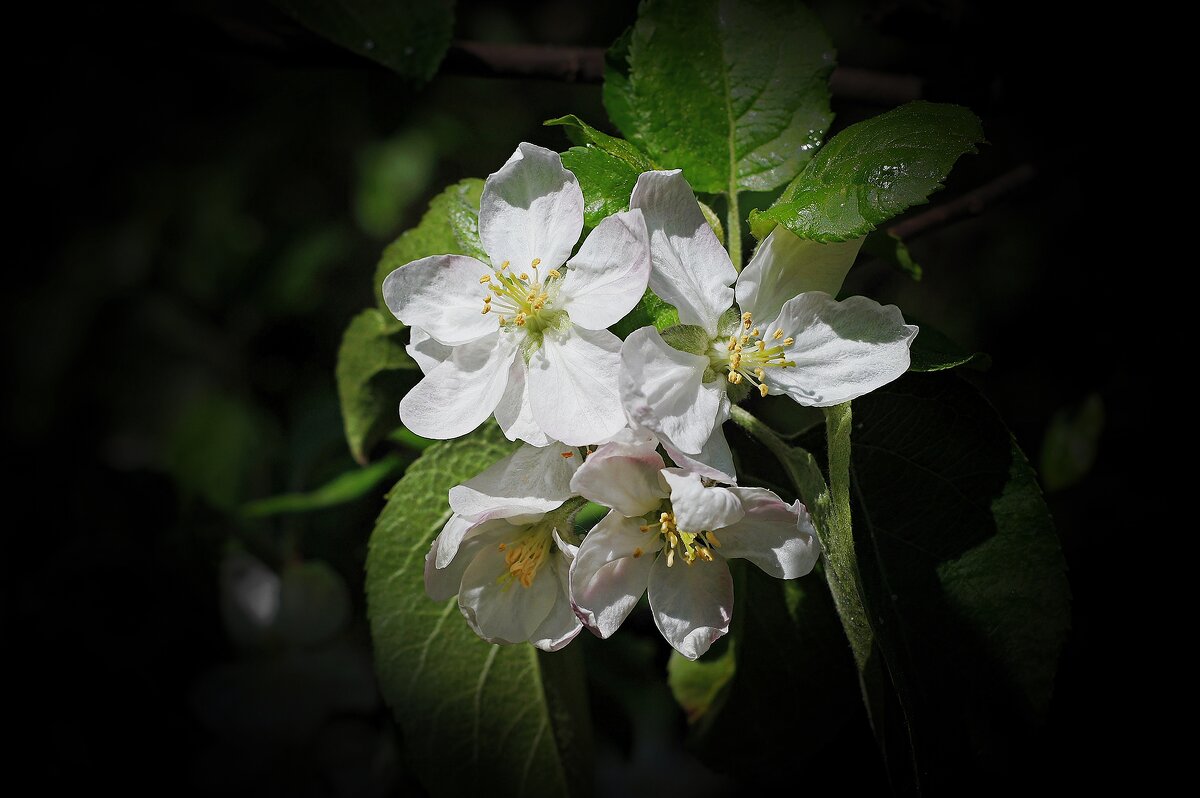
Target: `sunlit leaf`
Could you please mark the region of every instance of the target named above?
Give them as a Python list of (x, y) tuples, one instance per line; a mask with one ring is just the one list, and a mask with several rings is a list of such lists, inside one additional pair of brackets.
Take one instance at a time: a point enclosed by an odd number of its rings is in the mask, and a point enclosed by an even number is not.
[(432, 541), (450, 515), (446, 492), (512, 451), (514, 447), (491, 424), (468, 436), (429, 447), (394, 488), (372, 534), (367, 561), (368, 607), (380, 686), (403, 731), (407, 757), (426, 788), (433, 796), (481, 794), (537, 796), (580, 795), (590, 791), (590, 730), (582, 667), (575, 645), (553, 654), (543, 654), (528, 644), (500, 647), (483, 642), (470, 631), (453, 598), (441, 604), (429, 600), (423, 586), (424, 559)]
[(712, 193), (735, 190), (767, 190), (782, 185), (796, 175), (816, 150), (831, 120), (828, 80), (834, 65), (834, 49), (816, 17), (803, 4), (773, 0), (651, 0), (643, 4), (629, 40), (626, 77), (620, 63), (621, 40), (613, 49), (606, 74), (605, 100), (611, 117), (625, 136), (665, 168), (682, 168), (695, 191)]
[(347, 442), (355, 459), (364, 464), (371, 447), (392, 429), (399, 425), (398, 406), (406, 388), (420, 376), (417, 366), (404, 349), (407, 333), (404, 327), (390, 315), (375, 309), (366, 309), (354, 318), (344, 334), (338, 356), (336, 376)]
[(976, 145), (984, 140), (980, 121), (972, 111), (960, 106), (916, 101), (850, 126), (831, 138), (773, 205), (763, 212), (751, 214), (751, 230), (761, 241), (776, 224), (782, 224), (798, 236), (820, 241), (843, 241), (863, 235), (912, 206), (924, 203), (940, 187), (960, 155), (976, 152)]

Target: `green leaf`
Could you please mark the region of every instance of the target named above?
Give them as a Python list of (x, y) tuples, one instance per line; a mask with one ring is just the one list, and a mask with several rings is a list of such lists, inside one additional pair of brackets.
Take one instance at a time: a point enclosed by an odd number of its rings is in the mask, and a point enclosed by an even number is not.
[(799, 236), (820, 241), (842, 241), (861, 236), (910, 207), (926, 202), (930, 195), (940, 189), (956, 160), (964, 154), (976, 152), (976, 145), (984, 141), (982, 128), (976, 115), (962, 106), (915, 101), (849, 127), (832, 138), (772, 206), (760, 213), (751, 213), (751, 230), (761, 240), (777, 222)]
[[(867, 635), (847, 629), (856, 644), (864, 692), (893, 774), (935, 794), (972, 769), (984, 771), (1000, 756), (1015, 760), (1048, 707), (1059, 657), (1070, 622), (1070, 593), (1059, 543), (1032, 469), (993, 409), (972, 387), (951, 374), (909, 375), (854, 402), (850, 476), (853, 502), (853, 569), (849, 573), (869, 624)], [(827, 541), (835, 549), (846, 541)]]
[(405, 464), (404, 458), (397, 454), (391, 454), (370, 465), (341, 474), (315, 490), (305, 493), (289, 493), (258, 500), (242, 506), (242, 514), (247, 517), (265, 517), (274, 515), (307, 512), (330, 507), (356, 500), (373, 491), (381, 482), (399, 472)]
[(419, 376), (416, 364), (405, 351), (405, 328), (389, 314), (372, 308), (361, 312), (353, 319), (345, 332), (339, 349), (336, 376), (346, 439), (352, 454), (358, 462), (365, 463), (370, 448), (392, 429), (399, 425), (398, 404), (405, 391)]
[(1080, 407), (1060, 410), (1054, 414), (1045, 436), (1040, 464), (1043, 482), (1048, 492), (1058, 491), (1076, 484), (1087, 475), (1095, 461), (1098, 451), (1099, 439), (1104, 427), (1105, 419), (1104, 404), (1099, 394), (1090, 394)]
[(656, 168), (642, 153), (625, 140), (610, 136), (586, 124), (572, 114), (544, 122), (548, 126), (565, 126), (570, 138), (581, 145), (569, 149), (562, 154), (564, 166), (576, 175), (584, 195), (585, 225), (590, 228), (596, 226), (605, 217), (628, 209), (631, 194), (639, 174)]
[(708, 764), (726, 773), (754, 775), (758, 782), (780, 782), (796, 767), (821, 755), (820, 741), (829, 737), (854, 713), (859, 698), (852, 660), (827, 588), (818, 572), (796, 580), (776, 580), (744, 561), (734, 561), (735, 587), (734, 617), (729, 634), (694, 663), (674, 652), (668, 666), (670, 687), (689, 718), (688, 744)]
[(590, 786), (590, 726), (582, 667), (577, 644), (547, 655), (528, 645), (494, 646), (477, 639), (461, 616), (455, 598), (438, 605), (426, 596), (423, 583), (424, 559), (432, 540), (448, 519), (447, 490), (480, 472), (515, 448), (492, 424), (471, 435), (429, 447), (393, 489), (371, 537), (367, 561), (367, 600), (380, 687), (402, 729), (407, 758), (431, 796), (480, 794), (546, 796), (586, 794)]
[(382, 296), (382, 282), (393, 270), (421, 258), (441, 254), (463, 254), (488, 262), (479, 241), (478, 228), (478, 209), (484, 181), (470, 178), (449, 186), (431, 200), (427, 210), (418, 226), (403, 233), (386, 248), (376, 268), (374, 283), (375, 296), (381, 310), (388, 312)]
[(425, 83), (434, 75), (449, 45), (453, 26), (453, 0), (272, 0), (275, 4), (304, 26), (339, 45), (385, 66), (414, 83)]
[[(991, 360), (989, 356), (983, 353), (970, 351), (960, 346), (947, 336), (938, 330), (925, 324), (919, 324), (919, 331), (910, 348), (910, 371), (919, 372), (930, 372), (946, 370), (962, 366), (984, 371), (990, 366)], [(909, 319), (910, 323), (917, 324), (915, 320)]]
[(615, 52), (606, 73), (605, 101), (612, 118), (625, 135), (656, 162), (670, 168), (682, 168), (695, 191), (713, 193), (735, 190), (767, 190), (783, 185), (798, 173), (819, 145), (831, 120), (828, 81), (834, 65), (833, 47), (816, 17), (803, 5), (782, 0), (650, 0), (643, 5), (629, 41), (627, 81), (621, 76), (619, 53)]
[(622, 339), (626, 338), (632, 332), (645, 326), (653, 326), (660, 331), (679, 324), (679, 319), (677, 309), (660, 298), (648, 289), (633, 310), (614, 325), (611, 330)]

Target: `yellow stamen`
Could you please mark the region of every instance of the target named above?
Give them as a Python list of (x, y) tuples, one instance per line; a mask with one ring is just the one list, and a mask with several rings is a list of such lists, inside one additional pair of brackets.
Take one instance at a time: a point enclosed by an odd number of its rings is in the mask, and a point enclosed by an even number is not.
[(540, 264), (542, 259), (538, 258), (534, 258), (531, 264), (532, 268), (537, 268)]
[(789, 346), (794, 343), (794, 339), (795, 338), (789, 337), (784, 340), (783, 344)]
[(481, 311), (481, 315), (485, 315), (491, 310), (490, 305), (485, 305)]
[(486, 274), (479, 277), (479, 283), (484, 284), (489, 283), (493, 276)]
[(502, 552), (506, 550), (507, 547), (505, 543), (500, 543), (498, 547), (498, 550)]
[(519, 312), (515, 319), (515, 323), (519, 326), (524, 326), (526, 322), (527, 317), (524, 312)]
[(493, 298), (491, 295), (487, 295), (483, 300), (485, 304), (490, 304)]
[(759, 387), (760, 396), (765, 398), (768, 395), (769, 391), (767, 384), (761, 383)]
[(667, 553), (667, 565), (669, 568), (673, 566), (675, 552), (674, 548), (670, 548)]
[(510, 265), (510, 261), (506, 260), (505, 259), (501, 265), (500, 269), (503, 270), (507, 269)]
[(572, 451), (561, 452), (561, 456), (565, 459), (569, 459), (573, 458), (575, 453)]
[(647, 532), (653, 527), (650, 525), (643, 525), (641, 526), (640, 527), (640, 531), (643, 532)]
[(780, 329), (775, 331), (773, 335), (773, 340), (780, 340), (783, 336), (783, 331)]
[(562, 275), (557, 269), (553, 269), (548, 272), (548, 277), (558, 279), (562, 277)]
[(765, 379), (765, 373), (764, 369), (760, 367), (756, 369), (754, 373), (759, 380)]
[(755, 337), (760, 337), (761, 335), (761, 329), (756, 327), (751, 333), (751, 335)]
[(735, 376), (735, 372), (730, 371), (727, 376), (729, 383), (736, 384)]
[(709, 541), (714, 547), (718, 548), (722, 545), (716, 536), (714, 532), (710, 531), (706, 533)]
[(727, 351), (733, 351), (737, 345), (737, 340), (736, 336), (731, 336), (727, 346)]
[(644, 552), (640, 547), (634, 549), (632, 556), (635, 558), (640, 558)]
[(765, 349), (765, 343), (761, 339), (756, 341), (755, 340), (755, 345), (759, 352), (763, 352)]
[(521, 280), (528, 281), (529, 277), (528, 273), (522, 272), (519, 276)]

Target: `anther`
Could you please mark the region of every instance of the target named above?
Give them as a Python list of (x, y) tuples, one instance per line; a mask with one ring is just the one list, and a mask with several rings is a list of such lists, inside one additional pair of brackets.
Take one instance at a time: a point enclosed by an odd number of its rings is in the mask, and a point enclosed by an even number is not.
[(515, 323), (519, 326), (524, 326), (526, 322), (527, 317), (524, 312), (519, 312), (515, 319)]
[(794, 339), (795, 338), (789, 337), (784, 340), (783, 344), (789, 346), (794, 343)]
[(481, 311), (481, 315), (485, 315), (491, 310), (490, 305), (485, 304), (485, 305)]
[(636, 547), (633, 552), (632, 555), (635, 559), (641, 557), (644, 552), (640, 547)]
[(736, 372), (730, 371), (728, 374), (728, 382), (736, 384), (735, 376)]
[(531, 264), (532, 268), (537, 268), (540, 264), (542, 259), (538, 258), (534, 258)]
[(667, 565), (670, 569), (673, 565), (675, 550), (672, 548), (667, 551)]
[(773, 340), (778, 340), (783, 337), (783, 333), (781, 329), (777, 329), (773, 335)]
[(506, 260), (501, 264), (500, 270), (501, 269), (502, 270), (507, 269), (510, 265), (510, 261)]
[(529, 276), (527, 272), (522, 272), (519, 276), (521, 280), (525, 281), (529, 281)]
[(731, 336), (727, 346), (727, 351), (733, 351), (737, 344), (737, 339), (735, 336)]
[(761, 335), (761, 329), (756, 327), (751, 333), (751, 335), (755, 337), (760, 337)]
[(710, 531), (707, 534), (707, 538), (714, 548), (718, 548), (722, 545), (716, 536), (714, 532)]
[(491, 275), (486, 274), (479, 277), (479, 283), (484, 284), (489, 283), (491, 279)]
[(765, 349), (765, 343), (760, 339), (755, 341), (755, 345), (759, 352), (763, 352)]
[(760, 367), (756, 369), (754, 373), (755, 373), (756, 377), (760, 380), (764, 379), (765, 375), (764, 369)]
[(491, 295), (486, 295), (483, 300), (485, 304), (490, 304), (493, 298)]
[(562, 275), (557, 269), (553, 269), (548, 272), (548, 277), (558, 279), (562, 277)]
[(561, 456), (565, 459), (570, 459), (574, 457), (574, 452), (572, 451), (561, 452)]
[(768, 385), (764, 383), (760, 383), (759, 388), (760, 396), (765, 398), (768, 395), (769, 391)]

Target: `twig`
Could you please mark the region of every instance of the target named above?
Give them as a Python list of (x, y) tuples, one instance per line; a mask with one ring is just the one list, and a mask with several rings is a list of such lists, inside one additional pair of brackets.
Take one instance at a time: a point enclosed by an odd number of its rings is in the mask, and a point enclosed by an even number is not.
[(930, 231), (950, 224), (963, 218), (980, 214), (990, 205), (1006, 195), (1030, 183), (1037, 175), (1036, 169), (1030, 164), (1023, 164), (997, 178), (953, 200), (933, 207), (919, 214), (888, 227), (887, 233), (906, 241)]
[(602, 83), (604, 68), (604, 51), (599, 48), (488, 43), (483, 42), (458, 41), (451, 44), (440, 69), (441, 73), (465, 76), (511, 78), (541, 78), (559, 81), (589, 83)]
[[(604, 70), (604, 49), (592, 47), (545, 46), (458, 41), (452, 44), (441, 67), (442, 73), (464, 76), (543, 78), (560, 81), (591, 83), (602, 83)], [(921, 79), (910, 75), (898, 75), (852, 67), (836, 67), (831, 78), (831, 90), (836, 97), (882, 105), (898, 105), (920, 97), (923, 89)]]

